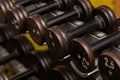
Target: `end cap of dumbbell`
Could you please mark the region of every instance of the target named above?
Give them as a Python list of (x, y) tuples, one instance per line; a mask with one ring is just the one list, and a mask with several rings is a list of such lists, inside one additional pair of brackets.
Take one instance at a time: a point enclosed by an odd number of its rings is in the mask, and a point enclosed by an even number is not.
[(119, 76), (120, 70), (120, 58), (117, 54), (116, 56), (116, 53), (110, 52), (106, 52), (102, 54), (99, 58), (98, 64), (100, 72), (103, 78), (103, 79), (108, 80), (120, 80), (120, 74)]
[(34, 50), (34, 49), (30, 41), (24, 36), (16, 36), (12, 38), (11, 38), (8, 42), (6, 46), (6, 47), (9, 52), (13, 52), (15, 49), (19, 51), (20, 53), (25, 54), (29, 52)]
[(69, 69), (69, 68), (63, 65), (58, 65), (58, 66), (50, 70), (49, 75), (49, 79), (52, 80), (77, 80), (76, 75), (70, 70)]
[[(65, 33), (61, 31), (63, 30), (60, 30), (58, 26), (54, 26), (54, 27), (47, 29), (46, 33), (45, 37), (46, 35), (46, 41), (48, 45), (51, 52), (54, 53), (54, 56), (60, 59), (65, 57), (67, 54), (66, 53), (68, 41), (67, 43), (65, 39), (66, 35), (64, 34)], [(63, 34), (62, 35), (62, 33), (63, 33)]]
[(22, 59), (19, 61), (23, 63), (22, 64), (26, 67), (30, 67), (34, 65), (38, 65), (39, 66), (41, 70), (45, 70), (46, 71), (50, 69), (52, 67), (50, 66), (54, 64), (52, 62), (48, 55), (45, 54), (38, 51), (39, 52), (35, 51), (33, 51), (29, 53), (24, 55)]
[(0, 40), (1, 38), (0, 42), (4, 43), (3, 44), (7, 42), (9, 40), (14, 36), (18, 34), (16, 30), (10, 25), (6, 24), (8, 25), (6, 25), (2, 27), (0, 27), (0, 33), (1, 37)]
[(79, 71), (81, 71), (83, 73), (87, 73), (93, 70), (94, 67), (95, 69), (95, 60), (94, 55), (90, 47), (84, 40), (80, 38), (75, 38), (77, 39), (73, 39), (69, 44), (68, 48), (68, 52), (71, 56), (75, 65), (78, 67)]
[(18, 31), (19, 30), (23, 29), (24, 24), (24, 20), (27, 15), (27, 13), (25, 11), (21, 10), (23, 8), (19, 7), (14, 8), (16, 9), (11, 9), (7, 11), (6, 16), (7, 21), (12, 23), (15, 27)]
[(98, 16), (99, 18), (99, 15), (101, 19), (102, 17), (102, 23), (101, 27), (103, 28), (101, 28), (102, 30), (103, 31), (109, 33), (113, 32), (113, 26), (116, 20), (116, 17), (114, 11), (113, 13), (113, 9), (112, 11), (109, 7), (102, 5), (104, 6), (101, 6), (93, 10), (92, 15), (94, 16)]
[[(85, 19), (86, 17), (90, 17), (93, 10), (93, 7), (90, 1), (90, 0), (79, 0), (78, 4), (80, 6), (81, 9), (82, 10), (83, 14), (82, 14), (84, 16)], [(82, 17), (83, 18), (83, 17)]]
[(21, 18), (18, 11), (20, 10), (17, 8), (15, 9), (11, 9), (7, 11), (6, 16), (7, 21), (16, 26), (15, 28), (19, 30), (20, 28), (20, 26), (22, 26)]
[(34, 41), (38, 44), (42, 44), (44, 41), (45, 28), (44, 28), (42, 23), (43, 21), (42, 17), (39, 15), (33, 15), (35, 16), (31, 16), (29, 17), (27, 22), (28, 30), (30, 34), (30, 35)]
[(28, 68), (34, 65), (38, 65), (39, 63), (39, 58), (35, 55), (39, 53), (37, 52), (30, 52), (26, 54), (21, 58), (23, 59), (19, 59), (19, 63), (20, 62), (27, 68)]
[(73, 0), (75, 1), (71, 0), (63, 0), (64, 4), (65, 5), (61, 5), (60, 3), (60, 6), (62, 10), (68, 10), (72, 9), (72, 8), (76, 3), (77, 5), (78, 0)]

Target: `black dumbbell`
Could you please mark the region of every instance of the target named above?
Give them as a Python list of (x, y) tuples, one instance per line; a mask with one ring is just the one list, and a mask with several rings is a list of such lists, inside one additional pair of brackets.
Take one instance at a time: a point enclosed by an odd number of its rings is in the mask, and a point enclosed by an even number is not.
[(48, 28), (53, 27), (51, 26), (56, 25), (64, 23), (68, 21), (73, 20), (78, 18), (82, 19), (86, 17), (89, 17), (90, 16), (93, 9), (93, 7), (89, 0), (79, 0), (79, 3), (77, 0), (78, 4), (77, 2), (76, 6), (73, 6), (73, 9), (69, 11), (64, 14), (58, 16), (51, 19), (46, 20), (42, 17), (39, 15), (33, 16), (27, 19), (29, 20), (27, 22), (28, 26), (28, 30), (31, 36), (36, 43), (41, 44), (44, 42), (45, 30)]
[[(75, 59), (75, 63), (77, 63), (78, 61), (79, 65), (78, 63), (79, 67), (79, 70), (82, 72), (89, 72), (95, 65), (95, 59), (98, 58), (101, 52), (110, 47), (117, 44), (119, 42), (120, 36), (120, 31), (117, 31), (100, 40), (95, 42), (96, 43), (94, 43), (90, 45), (82, 39), (81, 38), (77, 38), (71, 41), (70, 43), (69, 52), (73, 57)], [(74, 52), (70, 49), (75, 49), (73, 50), (77, 49), (78, 50), (74, 53), (71, 52)], [(82, 65), (83, 61), (85, 61), (84, 66), (83, 63)]]
[[(111, 80), (116, 79), (114, 80), (119, 80), (120, 78), (118, 73), (120, 72), (120, 63), (119, 65), (120, 60), (119, 57), (120, 59), (119, 55), (120, 57), (119, 52), (119, 46), (117, 48), (117, 45), (113, 46), (115, 47), (112, 47), (106, 51), (102, 53), (102, 54), (99, 58), (98, 63), (99, 69), (103, 78), (106, 80)], [(114, 26), (116, 27), (114, 27), (115, 31), (116, 31), (120, 29), (120, 19), (118, 19), (115, 24)], [(118, 40), (118, 46), (119, 44), (119, 42)]]
[(79, 79), (78, 78), (78, 76), (75, 76), (77, 75), (73, 72), (72, 71), (70, 68), (65, 65), (57, 65), (57, 66), (49, 71), (48, 79), (49, 78), (51, 80), (79, 80), (80, 78), (81, 80), (80, 76)]
[(55, 58), (47, 53), (47, 54), (43, 52), (32, 52), (28, 54), (24, 54), (26, 55), (22, 58), (26, 60), (22, 61), (19, 61), (22, 63), (24, 63), (22, 64), (28, 68), (28, 70), (22, 73), (17, 75), (10, 78), (10, 80), (22, 80), (22, 79), (30, 77), (32, 75), (36, 75), (39, 79), (40, 77), (42, 74), (42, 73), (46, 71), (46, 72), (50, 70), (50, 69), (54, 67), (58, 64), (64, 64), (68, 63), (69, 59), (67, 60), (68, 59), (61, 61), (59, 61)]
[(29, 5), (37, 2), (41, 0), (23, 0), (25, 1), (21, 0), (17, 0), (14, 2), (11, 0), (5, 0), (1, 2), (0, 5), (0, 15), (1, 13), (0, 18), (1, 18), (0, 23), (6, 23), (7, 22), (5, 16), (6, 18), (6, 13), (8, 9), (13, 8), (20, 5), (27, 6)]
[[(6, 14), (6, 18), (8, 22), (8, 26), (9, 24), (13, 24), (13, 25), (15, 28), (16, 29), (19, 31), (24, 28), (25, 24), (25, 21), (26, 19), (30, 14), (31, 13), (35, 11), (41, 7), (42, 6), (47, 4), (43, 2), (37, 2), (39, 3), (35, 3), (25, 7), (21, 6), (14, 8), (16, 9), (13, 8), (7, 11)], [(35, 12), (38, 13), (40, 12)], [(33, 14), (35, 14), (34, 12)], [(9, 25), (9, 27), (10, 27), (10, 26)]]
[[(27, 27), (25, 27), (26, 19), (27, 17), (31, 15), (39, 13), (39, 14), (43, 14), (47, 12), (58, 8), (59, 9), (64, 9), (64, 10), (69, 8), (75, 3), (71, 3), (75, 1), (69, 0), (71, 1), (67, 0), (54, 0), (56, 1), (52, 0), (54, 1), (52, 2), (47, 5), (43, 6), (40, 8), (39, 8), (41, 4), (37, 4), (35, 5), (35, 4), (25, 7), (25, 8), (21, 6), (20, 7), (16, 9), (12, 9), (7, 11), (7, 15), (6, 16), (7, 20), (11, 22), (11, 24), (14, 24), (14, 26), (17, 30), (21, 31), (23, 29)], [(33, 5), (35, 6), (37, 6), (33, 8)]]
[(9, 26), (14, 26), (10, 24), (8, 25), (2, 25), (5, 27), (0, 27), (0, 45), (3, 46), (8, 42), (8, 39), (9, 41), (12, 37), (17, 35), (18, 34), (19, 34), (17, 30), (12, 27)]
[[(80, 75), (84, 77), (86, 77), (90, 74), (92, 70), (96, 69), (96, 67), (98, 66), (94, 66), (90, 72), (84, 72), (86, 73), (82, 72), (81, 71), (79, 68), (80, 64), (79, 66), (77, 59), (76, 61), (76, 56), (72, 56), (71, 54), (73, 53), (74, 54), (78, 52), (79, 50), (79, 48), (76, 48), (76, 46), (75, 45), (78, 43), (74, 43), (74, 44), (70, 45), (72, 44), (68, 45), (68, 49), (67, 53), (68, 55), (66, 56), (71, 55), (72, 61), (71, 60), (71, 65), (76, 72)], [(107, 36), (107, 34), (101, 31), (93, 31), (89, 33), (88, 33), (81, 37), (82, 40), (88, 44), (91, 45), (96, 42), (102, 39)], [(88, 67), (86, 65), (87, 61), (85, 58), (82, 63), (82, 67), (83, 65), (85, 69), (86, 68), (87, 70)], [(81, 55), (80, 57), (78, 53), (77, 57), (81, 58)], [(75, 47), (70, 47), (74, 45)], [(95, 61), (97, 62), (97, 58)], [(98, 63), (94, 64), (96, 65)], [(73, 50), (70, 50), (71, 49)]]
[(102, 52), (104, 53), (99, 57), (98, 64), (100, 72), (104, 80), (120, 80), (120, 74), (119, 76), (120, 70), (120, 52), (118, 48), (111, 47), (115, 49), (110, 49), (110, 50), (106, 52)]
[[(100, 75), (99, 71), (96, 71), (92, 73), (88, 76), (86, 77), (82, 77), (74, 72), (74, 70), (73, 70), (69, 67), (67, 66), (69, 65), (57, 65), (57, 66), (49, 71), (48, 79), (49, 78), (51, 80), (94, 80), (99, 79), (97, 80), (102, 80), (101, 76)], [(58, 79), (58, 77), (59, 77), (59, 78)]]
[[(0, 45), (2, 45), (2, 46), (6, 44), (8, 40), (9, 40), (13, 37), (22, 33), (26, 33), (27, 29), (26, 27), (22, 27), (21, 30), (17, 30), (16, 28), (18, 27), (17, 25), (15, 29), (15, 25), (13, 24), (7, 24), (5, 25), (1, 25), (0, 28), (0, 34), (1, 32), (0, 37)], [(51, 18), (55, 16), (53, 13), (48, 13), (44, 15), (43, 16), (47, 18)], [(3, 26), (4, 26), (4, 27), (3, 28)]]
[[(79, 37), (82, 36), (87, 33), (94, 30), (101, 30), (107, 33), (109, 33), (113, 31), (113, 26), (112, 26), (114, 23), (116, 19), (115, 15), (111, 9), (109, 7), (105, 6), (101, 6), (93, 10), (92, 14), (94, 19), (92, 19), (92, 20), (88, 22), (83, 25), (73, 29), (66, 32), (63, 31), (58, 28), (57, 30), (56, 27), (49, 28), (46, 32), (46, 37), (47, 43), (51, 51), (57, 55), (59, 55), (59, 58), (63, 58), (66, 54), (67, 48), (70, 40), (79, 36)], [(58, 53), (59, 52), (61, 53)]]
[(21, 59), (22, 55), (23, 57), (25, 53), (26, 54), (29, 52), (34, 50), (34, 49), (30, 41), (24, 36), (17, 36), (15, 37), (8, 41), (8, 42), (4, 47), (8, 52), (9, 55), (5, 56), (0, 58), (0, 65), (4, 64), (12, 60), (17, 59)]

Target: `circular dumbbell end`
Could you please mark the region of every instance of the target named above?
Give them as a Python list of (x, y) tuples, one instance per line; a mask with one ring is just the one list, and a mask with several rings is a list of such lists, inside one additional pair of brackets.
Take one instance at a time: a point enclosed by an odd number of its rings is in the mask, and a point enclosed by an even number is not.
[[(113, 9), (112, 11), (109, 7), (105, 6), (101, 6), (93, 10), (92, 15), (95, 16), (100, 16), (102, 19), (103, 20), (100, 28), (103, 30), (104, 31), (108, 33), (111, 33), (113, 30), (113, 24), (115, 23), (116, 19), (116, 17), (113, 11)], [(103, 28), (101, 28), (101, 27), (102, 27)]]
[(93, 12), (93, 7), (90, 1), (88, 0), (79, 0), (78, 4), (82, 10), (83, 12), (83, 14), (81, 14), (85, 17), (87, 17), (91, 16), (92, 10)]
[(23, 24), (21, 17), (22, 15), (20, 17), (20, 11), (19, 10), (21, 9), (17, 8), (16, 9), (12, 9), (8, 10), (6, 14), (6, 18), (9, 23), (10, 21), (12, 25), (13, 24), (17, 30), (21, 29), (21, 25), (23, 27), (22, 23)]
[(13, 52), (15, 49), (19, 51), (17, 52), (20, 52), (20, 57), (26, 53), (30, 53), (29, 52), (34, 50), (34, 49), (30, 41), (24, 36), (15, 36), (15, 37), (9, 40), (6, 46), (8, 51)]
[(110, 52), (106, 52), (102, 54), (101, 57), (99, 57), (98, 65), (102, 76), (105, 80), (120, 80), (120, 75), (119, 77), (120, 69), (120, 58), (116, 55), (115, 54), (115, 53)]
[(44, 42), (44, 38), (45, 30), (42, 23), (41, 24), (42, 20), (41, 22), (42, 19), (41, 16), (37, 15), (33, 15), (35, 16), (31, 16), (27, 19), (28, 21), (27, 22), (28, 30), (30, 34), (30, 35), (34, 41), (38, 44), (42, 44)]
[(49, 47), (51, 52), (55, 54), (53, 55), (58, 58), (62, 58), (65, 57), (66, 53), (66, 48), (67, 46), (66, 41), (64, 37), (65, 37), (64, 33), (64, 31), (62, 35), (62, 32), (59, 28), (58, 26), (54, 26), (54, 27), (47, 29), (46, 34), (46, 41)]
[[(43, 53), (33, 51), (33, 52), (28, 53), (30, 54), (26, 54), (22, 57), (23, 58), (18, 61), (22, 62), (22, 64), (26, 67), (30, 67), (34, 65), (40, 66), (39, 67), (41, 72), (44, 71), (48, 71), (46, 70), (50, 69), (51, 65), (53, 65), (53, 61), (52, 63), (51, 58)], [(27, 57), (27, 61), (26, 59)]]
[(70, 71), (72, 70), (68, 70), (70, 69), (65, 66), (60, 65), (54, 68), (55, 69), (50, 70), (49, 78), (52, 80), (57, 80), (55, 79), (60, 80), (77, 80), (75, 74)]
[(74, 61), (74, 64), (79, 68), (79, 72), (80, 71), (83, 73), (87, 73), (91, 71), (92, 71), (95, 66), (95, 60), (94, 55), (89, 45), (83, 40), (79, 38), (75, 38), (77, 39), (73, 39), (70, 43), (68, 48), (68, 52), (71, 56)]
[[(24, 66), (28, 68), (34, 65), (35, 65), (39, 64), (39, 60), (37, 56), (34, 54), (38, 54), (37, 53), (33, 54), (35, 53), (31, 52), (29, 54), (25, 54), (22, 58), (23, 59), (19, 59), (19, 63), (20, 61)], [(27, 59), (27, 60), (26, 61), (26, 59)]]

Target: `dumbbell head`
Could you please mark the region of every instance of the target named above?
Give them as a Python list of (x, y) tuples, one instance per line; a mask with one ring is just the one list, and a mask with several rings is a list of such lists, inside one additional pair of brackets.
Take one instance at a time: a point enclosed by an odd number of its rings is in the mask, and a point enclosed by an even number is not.
[(50, 57), (44, 53), (40, 52), (35, 51), (37, 52), (31, 51), (33, 52), (29, 52), (29, 53), (24, 55), (22, 59), (19, 60), (24, 66), (29, 68), (30, 67), (34, 65), (35, 65), (39, 66), (41, 70), (46, 71), (47, 71), (53, 66), (51, 65), (55, 65), (54, 64)]
[(58, 9), (65, 10), (69, 10), (76, 4), (78, 4), (79, 0), (73, 0), (75, 1), (71, 0), (53, 0), (56, 1), (58, 4)]
[(43, 28), (44, 21), (42, 17), (39, 15), (37, 14), (29, 17), (27, 22), (28, 30), (30, 34), (30, 35), (34, 41), (38, 44), (42, 44), (44, 42), (44, 38), (45, 28)]
[(24, 36), (17, 36), (9, 40), (6, 46), (6, 47), (9, 52), (14, 52), (12, 51), (17, 50), (22, 54), (24, 54), (34, 50), (34, 49), (30, 41)]
[(98, 63), (100, 72), (104, 80), (120, 80), (120, 74), (119, 76), (120, 70), (120, 57), (115, 54), (117, 53), (111, 52), (106, 52), (102, 54), (99, 58), (99, 59)]
[(104, 6), (101, 6), (93, 10), (92, 14), (96, 19), (96, 17), (100, 17), (102, 22), (101, 27), (102, 27), (101, 30), (105, 32), (110, 33), (113, 31), (113, 24), (115, 23), (116, 19), (116, 17), (113, 11), (113, 9), (112, 11), (109, 7), (102, 5)]
[(13, 8), (13, 4), (11, 0), (3, 0), (0, 4), (0, 13), (1, 15), (0, 16), (1, 20), (0, 18), (0, 23), (7, 23), (6, 17), (7, 11), (8, 10), (11, 8)]
[(58, 66), (49, 71), (49, 79), (52, 80), (77, 80), (77, 79), (76, 75), (72, 72), (71, 73), (71, 69), (70, 71), (68, 67), (67, 69), (67, 67), (62, 65), (58, 65)]
[(27, 38), (23, 36), (21, 36), (17, 37), (19, 36), (15, 37), (8, 41), (8, 42), (5, 46), (6, 50), (8, 51), (10, 55), (6, 56), (1, 58), (0, 63), (1, 65), (6, 63), (12, 60), (17, 59), (18, 59), (18, 60), (22, 58), (20, 57), (22, 57), (29, 52), (34, 50), (33, 46), (32, 45), (28, 40)]
[(1, 37), (0, 40), (1, 38), (0, 43), (4, 45), (5, 45), (8, 40), (9, 40), (14, 36), (18, 34), (19, 33), (15, 30), (17, 29), (13, 29), (15, 28), (11, 26), (13, 25), (6, 25), (2, 27), (0, 27), (0, 35)]
[[(55, 57), (59, 58), (60, 59), (66, 56), (66, 52), (67, 48), (66, 50), (67, 44), (65, 43), (67, 43), (64, 37), (65, 35), (62, 35), (62, 31), (61, 29), (60, 31), (59, 26), (55, 26), (53, 27), (48, 29), (45, 36), (46, 36), (47, 45), (49, 46), (51, 53), (53, 53)], [(64, 34), (64, 31), (63, 33)]]
[(67, 8), (73, 8), (74, 5), (76, 5), (80, 6), (84, 14), (81, 14), (85, 17), (90, 16), (93, 9), (93, 7), (90, 1), (88, 0), (74, 0), (76, 1), (65, 0), (65, 4), (69, 7)]
[(73, 39), (70, 43), (68, 50), (68, 52), (72, 57), (74, 60), (75, 61), (73, 61), (75, 65), (79, 68), (81, 72), (86, 73), (87, 73), (93, 70), (94, 67), (93, 66), (95, 65), (95, 61), (94, 63), (95, 59), (93, 53), (93, 51), (92, 51), (90, 46), (82, 39), (80, 38), (75, 38), (77, 39)]
[(12, 24), (16, 26), (14, 27), (18, 30), (21, 30), (24, 25), (22, 24), (24, 24), (23, 21), (24, 20), (27, 15), (28, 17), (28, 15), (25, 11), (23, 7), (21, 6), (22, 7), (18, 7), (15, 9), (11, 9), (7, 11), (6, 17), (7, 21), (12, 23)]
[(77, 0), (80, 2), (76, 3), (80, 6), (82, 12), (83, 13), (79, 15), (83, 17), (80, 18), (85, 18), (90, 17), (94, 7), (92, 5), (90, 1), (91, 0)]

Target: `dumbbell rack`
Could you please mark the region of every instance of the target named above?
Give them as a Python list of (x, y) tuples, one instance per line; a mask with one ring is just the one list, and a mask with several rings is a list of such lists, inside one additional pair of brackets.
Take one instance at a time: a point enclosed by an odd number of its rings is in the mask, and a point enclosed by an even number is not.
[[(89, 0), (47, 0), (49, 1), (43, 0), (44, 1), (38, 0), (33, 1), (29, 0), (24, 1), (18, 0), (12, 3), (12, 0), (2, 0), (0, 4), (0, 12), (2, 15), (0, 18), (5, 20), (0, 20), (0, 66), (1, 64), (0, 71), (1, 69), (0, 75), (1, 79), (8, 80), (23, 80), (21, 79), (30, 80), (104, 80), (114, 80), (112, 79), (120, 80), (119, 74), (120, 70), (120, 64), (119, 66), (120, 58), (119, 37), (120, 19), (116, 19), (116, 15), (115, 15), (113, 10), (107, 6), (103, 5), (99, 6), (100, 7), (95, 8)], [(6, 76), (6, 68), (4, 64), (8, 64), (15, 74), (9, 77)], [(35, 50), (34, 45), (31, 40), (41, 47), (46, 45), (47, 49)], [(24, 34), (30, 34), (30, 41)]]

